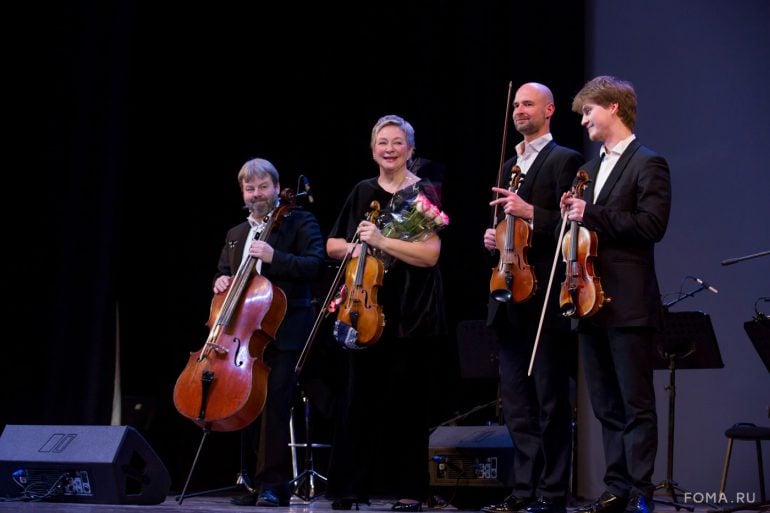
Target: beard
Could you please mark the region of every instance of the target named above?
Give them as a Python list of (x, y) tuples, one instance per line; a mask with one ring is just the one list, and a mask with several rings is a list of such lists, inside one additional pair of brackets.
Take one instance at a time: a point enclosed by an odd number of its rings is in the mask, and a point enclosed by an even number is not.
[(274, 195), (264, 200), (256, 200), (245, 205), (245, 208), (250, 211), (252, 217), (257, 220), (260, 220), (272, 211), (275, 207), (277, 203), (277, 196)]
[(538, 132), (539, 128), (533, 121), (530, 117), (529, 119), (515, 121), (515, 125), (516, 131), (523, 135), (528, 135), (533, 134)]

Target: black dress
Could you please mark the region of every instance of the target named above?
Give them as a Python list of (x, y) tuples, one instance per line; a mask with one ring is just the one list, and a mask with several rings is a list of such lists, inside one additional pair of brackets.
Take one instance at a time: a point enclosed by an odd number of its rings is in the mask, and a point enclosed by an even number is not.
[[(344, 391), (341, 397), (331, 456), (327, 494), (329, 498), (367, 499), (374, 493), (384, 493), (402, 498), (425, 499), (428, 491), (429, 391), (432, 357), (442, 336), (446, 333), (442, 280), (438, 265), (427, 268), (416, 267), (397, 260), (388, 268), (378, 295), (378, 303), (382, 306), (385, 317), (385, 328), (379, 341), (361, 350), (344, 349), (348, 358), (348, 374)], [(360, 181), (353, 189), (328, 237), (351, 240), (361, 220), (365, 219), (373, 200), (377, 200), (386, 215), (394, 196), (379, 186), (376, 178)], [(434, 186), (424, 180), (396, 194), (411, 194), (419, 188), (434, 205), (439, 205)]]

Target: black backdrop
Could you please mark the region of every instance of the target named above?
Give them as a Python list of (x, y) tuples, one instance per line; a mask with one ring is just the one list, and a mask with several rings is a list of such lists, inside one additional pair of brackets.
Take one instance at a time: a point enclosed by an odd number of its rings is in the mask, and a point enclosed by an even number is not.
[[(226, 229), (244, 218), (235, 176), (242, 162), (258, 155), (277, 165), (284, 187), (295, 187), (300, 172), (310, 177), (316, 202), (309, 207), (328, 231), (352, 183), (376, 173), (368, 148), (370, 128), (379, 116), (393, 112), (407, 118), (416, 128), (417, 156), (436, 162), (444, 171), (444, 208), (453, 221), (445, 233), (442, 260), (451, 325), (443, 353), (436, 356), (438, 375), (433, 419), (438, 422), (494, 398), (495, 383), (460, 380), (454, 336), (456, 321), (484, 317), (489, 267), (479, 241), (491, 215), (487, 204), (499, 161), (508, 82), (540, 81), (552, 87), (558, 108), (551, 128), (558, 142), (579, 149), (583, 142), (578, 116), (569, 110), (571, 98), (584, 82), (583, 2), (560, 5), (511, 2), (421, 2), (417, 4), (373, 4), (343, 10), (327, 3), (239, 6), (150, 5), (118, 0), (106, 4), (82, 1), (19, 14), (18, 21), (25, 28), (12, 58), (14, 93), (9, 102), (14, 117), (8, 190), (21, 207), (6, 208), (11, 338), (4, 344), (8, 361), (2, 424), (109, 424), (112, 404), (115, 339), (120, 338), (122, 393), (158, 405), (154, 417), (138, 422), (180, 486), (194, 454), (200, 431), (175, 411), (171, 399), (174, 382), (191, 352), (202, 346), (211, 297), (210, 282)], [(237, 464), (234, 433), (211, 437), (197, 485), (228, 483)], [(510, 136), (508, 155), (517, 138)], [(323, 374), (324, 362), (313, 365)]]

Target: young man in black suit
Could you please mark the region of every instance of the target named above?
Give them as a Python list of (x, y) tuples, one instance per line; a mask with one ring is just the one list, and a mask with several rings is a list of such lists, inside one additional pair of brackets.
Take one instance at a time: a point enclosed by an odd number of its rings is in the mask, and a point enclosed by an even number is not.
[(654, 332), (660, 320), (661, 304), (654, 260), (654, 246), (665, 234), (670, 212), (671, 190), (668, 164), (664, 158), (639, 143), (633, 134), (637, 101), (633, 86), (628, 82), (609, 76), (599, 76), (586, 83), (573, 100), (573, 110), (582, 115), (582, 123), (592, 141), (602, 143), (600, 156), (585, 164), (590, 180), (581, 199), (563, 195), (560, 205), (570, 221), (578, 221), (598, 235), (598, 254), (596, 270), (606, 295), (612, 299), (592, 317), (581, 319), (579, 326), (580, 351), (593, 410), (602, 427), (606, 469), (604, 479), (606, 490), (597, 501), (577, 509), (577, 513), (650, 513), (654, 508), (652, 500), (654, 486), (651, 481), (657, 448), (657, 421), (653, 383)]

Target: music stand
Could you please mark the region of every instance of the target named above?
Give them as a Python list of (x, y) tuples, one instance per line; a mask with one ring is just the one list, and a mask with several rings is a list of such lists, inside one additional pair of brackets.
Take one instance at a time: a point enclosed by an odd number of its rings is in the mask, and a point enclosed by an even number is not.
[[(753, 436), (732, 438), (729, 433), (741, 424), (737, 424), (725, 433), (728, 438), (728, 450), (724, 465), (720, 487), (720, 494), (724, 492), (733, 439), (754, 440), (758, 447), (759, 481), (762, 501), (745, 504), (739, 504), (729, 507), (715, 507), (708, 513), (730, 513), (741, 510), (754, 510), (765, 511), (770, 503), (766, 498), (764, 487), (761, 454), (759, 446), (762, 435), (760, 433), (755, 439)], [(744, 323), (745, 330), (766, 368), (770, 371), (770, 318), (757, 311), (757, 316), (753, 319)]]
[(654, 499), (655, 502), (674, 506), (677, 510), (683, 508), (694, 512), (694, 507), (678, 502), (677, 493), (686, 493), (673, 478), (675, 410), (675, 400), (676, 392), (675, 377), (677, 369), (715, 369), (724, 367), (716, 338), (709, 315), (697, 311), (685, 312), (671, 312), (664, 310), (664, 322), (658, 341), (658, 358), (653, 361), (653, 368), (658, 370), (669, 369), (669, 383), (665, 388), (668, 393), (668, 417), (666, 478), (655, 486), (655, 490), (663, 489), (670, 494), (672, 501)]
[[(485, 320), (464, 320), (458, 322), (456, 330), (460, 376), (462, 378), (499, 380), (499, 371), (498, 342), (497, 335), (494, 329), (487, 326)], [(431, 432), (440, 426), (453, 425), (479, 411), (491, 406), (495, 406), (495, 418), (502, 420), (499, 382), (497, 396), (493, 401), (475, 406), (469, 410), (447, 420), (432, 428)]]
[(485, 320), (466, 320), (458, 322), (457, 331), (458, 352), (460, 367), (460, 377), (465, 378), (499, 379), (498, 339), (494, 329), (487, 326)]
[(744, 328), (754, 347), (768, 371), (770, 373), (770, 318), (758, 317), (744, 323)]

